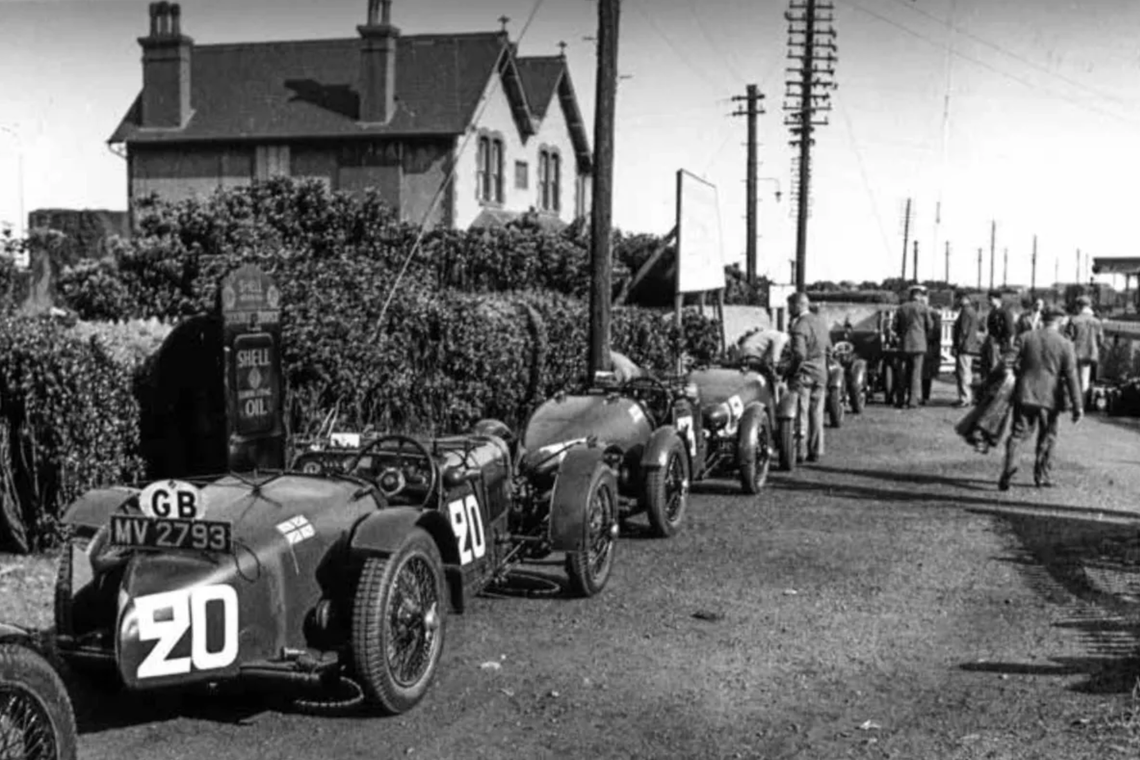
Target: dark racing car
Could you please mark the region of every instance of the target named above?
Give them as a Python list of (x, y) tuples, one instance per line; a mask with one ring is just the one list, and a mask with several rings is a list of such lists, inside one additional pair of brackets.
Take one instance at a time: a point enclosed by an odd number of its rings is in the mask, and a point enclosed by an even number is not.
[(62, 557), (55, 604), (59, 653), (69, 662), (110, 665), (128, 689), (141, 690), (246, 680), (299, 689), (311, 696), (350, 693), (343, 701), (364, 701), (390, 714), (408, 710), (424, 696), (441, 657), (448, 611), (462, 612), (468, 599), (499, 579), (516, 562), (564, 551), (571, 589), (583, 596), (600, 592), (612, 570), (618, 485), (600, 447), (585, 445), (565, 457), (559, 479), (540, 508), (513, 500), (513, 462), (506, 442), (493, 435), (475, 435), (427, 440), (385, 434), (352, 451), (342, 467), (308, 463), (310, 472), (239, 474), (93, 490), (71, 505), (63, 519), (73, 535)]
[[(517, 444), (521, 485), (539, 503), (563, 480), (568, 463), (585, 447), (597, 447), (617, 476), (620, 518), (624, 520), (641, 513), (647, 514), (651, 532), (657, 537), (673, 536), (683, 522), (694, 465), (700, 465), (698, 445), (701, 435), (701, 419), (696, 412), (697, 396), (696, 389), (642, 375), (619, 384), (609, 373), (600, 373), (594, 382), (577, 391), (560, 393), (542, 403), (531, 415)], [(498, 421), (481, 421), (476, 429), (502, 430), (505, 426)]]

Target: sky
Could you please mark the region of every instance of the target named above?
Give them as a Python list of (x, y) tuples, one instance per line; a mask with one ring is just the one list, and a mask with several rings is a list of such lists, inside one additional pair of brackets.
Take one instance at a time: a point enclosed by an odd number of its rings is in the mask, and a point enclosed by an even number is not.
[[(1008, 250), (1008, 283), (1030, 284), (1033, 239), (1037, 235), (1037, 285), (1075, 279), (1090, 276), (1083, 257), (1137, 255), (1133, 222), (1136, 180), (1140, 173), (1140, 3), (1122, 0), (833, 0), (838, 58), (829, 123), (815, 133), (806, 280), (878, 280), (900, 274), (903, 245), (903, 208), (911, 198), (921, 279), (943, 279), (949, 241), (951, 281), (977, 284), (978, 248), (983, 249), (983, 285), (989, 285), (991, 222), (996, 223), (995, 284), (1002, 284), (1004, 251)], [(793, 154), (782, 108), (787, 59), (787, 3), (770, 0), (621, 0), (613, 221), (624, 230), (665, 234), (675, 223), (675, 171), (685, 169), (716, 185), (726, 261), (741, 260), (745, 246), (746, 119), (731, 116), (749, 83), (760, 85), (766, 111), (759, 119), (760, 154), (758, 272), (787, 283), (795, 250), (795, 207), (790, 203)], [(146, 0), (0, 0), (0, 219), (20, 228), (20, 209), (45, 207), (125, 209), (126, 165), (105, 143), (141, 87), (140, 38), (149, 27)], [(593, 125), (597, 0), (393, 0), (393, 21), (404, 34), (496, 30), (503, 15), (523, 55), (553, 55), (564, 40), (583, 115)], [(182, 28), (197, 44), (355, 36), (368, 0), (182, 0)], [(906, 251), (908, 277), (914, 252)]]

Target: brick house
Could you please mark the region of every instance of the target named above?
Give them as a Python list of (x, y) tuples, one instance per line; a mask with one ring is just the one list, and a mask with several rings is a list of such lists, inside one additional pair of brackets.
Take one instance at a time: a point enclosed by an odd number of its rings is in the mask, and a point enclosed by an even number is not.
[(402, 36), (390, 22), (391, 0), (369, 0), (367, 18), (357, 38), (201, 45), (182, 34), (179, 4), (151, 3), (149, 35), (138, 40), (142, 48), (143, 88), (108, 142), (126, 147), (129, 201), (152, 192), (174, 201), (280, 174), (322, 180), (332, 189), (355, 192), (374, 186), (409, 221), (460, 228), (500, 223), (532, 208), (545, 220), (567, 222), (588, 213), (592, 157), (565, 56), (521, 57), (505, 32)]

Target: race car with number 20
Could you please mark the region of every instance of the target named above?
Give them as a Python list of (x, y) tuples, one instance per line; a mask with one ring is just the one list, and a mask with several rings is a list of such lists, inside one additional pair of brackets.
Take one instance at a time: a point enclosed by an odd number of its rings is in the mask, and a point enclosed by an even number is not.
[(56, 595), (57, 648), (66, 661), (111, 666), (128, 689), (140, 690), (257, 679), (274, 687), (295, 686), (314, 704), (334, 693), (350, 695), (341, 702), (365, 702), (389, 714), (408, 710), (424, 696), (441, 657), (448, 611), (462, 612), (468, 599), (499, 579), (518, 560), (564, 551), (571, 588), (582, 596), (599, 592), (609, 574), (613, 556), (612, 510), (616, 495), (615, 476), (599, 456), (582, 455), (541, 516), (517, 509), (511, 497), (512, 463), (506, 442), (489, 434), (427, 440), (384, 434), (356, 451), (347, 465), (318, 472), (231, 473), (211, 478), (154, 482), (143, 488), (105, 488), (86, 493), (67, 510), (64, 521), (72, 535), (62, 557)]

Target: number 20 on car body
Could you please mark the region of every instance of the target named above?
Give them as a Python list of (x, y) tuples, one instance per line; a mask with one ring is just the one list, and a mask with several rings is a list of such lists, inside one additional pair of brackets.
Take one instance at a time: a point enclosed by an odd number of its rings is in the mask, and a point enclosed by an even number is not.
[[(237, 659), (239, 643), (238, 596), (230, 585), (216, 584), (141, 596), (134, 599), (138, 643), (143, 644), (154, 641), (153, 646), (137, 667), (136, 676), (139, 680), (187, 674), (194, 670), (202, 671), (222, 669), (232, 664)], [(173, 651), (189, 630), (190, 650), (187, 656), (173, 656)], [(221, 634), (221, 642), (209, 640), (211, 631)]]
[(451, 501), (448, 505), (449, 516), (458, 544), (461, 565), (465, 565), (484, 556), (486, 551), (485, 533), (477, 499), (473, 493), (462, 499)]

